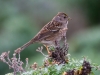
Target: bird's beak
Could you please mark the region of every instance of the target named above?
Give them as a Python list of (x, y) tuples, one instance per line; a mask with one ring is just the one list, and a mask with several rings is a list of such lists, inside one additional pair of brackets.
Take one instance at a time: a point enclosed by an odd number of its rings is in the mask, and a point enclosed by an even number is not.
[(68, 20), (72, 20), (69, 16), (68, 19)]

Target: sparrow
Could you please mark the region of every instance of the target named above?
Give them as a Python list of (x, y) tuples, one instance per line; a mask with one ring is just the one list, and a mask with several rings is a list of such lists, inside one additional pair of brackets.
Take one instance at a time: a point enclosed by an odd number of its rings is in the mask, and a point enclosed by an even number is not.
[(36, 42), (42, 43), (47, 49), (48, 53), (49, 53), (48, 47), (53, 46), (55, 49), (56, 45), (56, 42), (58, 42), (63, 38), (61, 37), (66, 36), (66, 34), (68, 27), (67, 29), (68, 22), (70, 19), (70, 17), (66, 16), (68, 15), (63, 12), (58, 12), (58, 13), (50, 22), (45, 25), (44, 26), (35, 36), (34, 38), (33, 38), (28, 42), (22, 46), (18, 48), (18, 49), (22, 50), (29, 46), (30, 45)]

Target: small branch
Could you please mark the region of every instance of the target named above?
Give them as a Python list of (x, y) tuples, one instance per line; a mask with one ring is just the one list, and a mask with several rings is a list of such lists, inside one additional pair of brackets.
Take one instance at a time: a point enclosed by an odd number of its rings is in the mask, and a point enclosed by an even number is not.
[(29, 70), (28, 66), (29, 64), (28, 63), (29, 59), (27, 57), (26, 59), (26, 64), (25, 68), (28, 68)]
[(43, 56), (48, 57), (48, 55), (46, 55), (42, 52), (43, 48), (42, 45), (41, 47), (37, 47), (39, 48), (35, 50), (39, 52), (43, 55)]

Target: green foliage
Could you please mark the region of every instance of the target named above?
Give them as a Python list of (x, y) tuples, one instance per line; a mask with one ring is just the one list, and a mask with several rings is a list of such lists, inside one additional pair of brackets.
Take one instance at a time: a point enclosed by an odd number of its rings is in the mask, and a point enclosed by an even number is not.
[[(79, 60), (75, 59), (71, 58), (73, 59), (70, 59), (68, 63), (63, 64), (59, 64), (58, 66), (58, 64), (50, 65), (46, 67), (42, 66), (43, 67), (39, 67), (34, 70), (29, 70), (23, 73), (20, 74), (22, 75), (62, 75), (63, 73), (74, 69), (75, 71), (76, 69), (76, 73), (77, 71), (81, 72), (81, 71), (83, 67), (82, 67), (84, 60), (84, 59)], [(96, 65), (90, 62), (89, 62), (92, 68), (91, 74), (89, 75), (99, 75), (96, 73), (100, 71), (96, 68), (98, 67), (100, 67)], [(5, 75), (12, 75), (12, 72), (11, 74), (9, 73)], [(87, 62), (90, 60), (85, 61)], [(79, 74), (75, 74), (77, 75)], [(79, 75), (81, 75), (80, 73)]]
[[(51, 20), (51, 19), (56, 13), (61, 11), (64, 12), (69, 13), (67, 14), (73, 17), (72, 19), (73, 21), (74, 17), (73, 16), (75, 15), (73, 12), (77, 11), (79, 15), (77, 15), (77, 17), (80, 16), (85, 13), (88, 15), (84, 15), (90, 20), (88, 21), (92, 24), (89, 25), (88, 23), (88, 26), (95, 25), (93, 26), (98, 26), (94, 24), (96, 23), (100, 23), (100, 9), (100, 4), (99, 6), (100, 0), (79, 0), (81, 1), (77, 0), (57, 0), (59, 1), (53, 0), (48, 1), (46, 0), (0, 0), (0, 53), (4, 51), (6, 51), (10, 50), (11, 53), (17, 48), (19, 47), (31, 39), (39, 30), (39, 29), (49, 21)], [(85, 40), (81, 40), (86, 38), (80, 38), (79, 41), (85, 41), (81, 43), (87, 42), (84, 44), (87, 45), (92, 44), (92, 47), (95, 47), (93, 48), (88, 47), (84, 48), (82, 44), (80, 47), (76, 46), (78, 44), (73, 45), (75, 50), (75, 51), (71, 52), (73, 53), (72, 55), (73, 56), (74, 54), (78, 55), (79, 55), (78, 57), (87, 53), (87, 57), (89, 55), (91, 55), (91, 60), (92, 58), (94, 62), (95, 61), (97, 60), (99, 64), (99, 62), (98, 59), (95, 59), (95, 53), (97, 58), (99, 58), (100, 57), (99, 54), (97, 54), (99, 50), (99, 39), (98, 37), (100, 31), (98, 30), (99, 31), (94, 34), (98, 34), (98, 35), (96, 35), (90, 36), (98, 40), (98, 42), (96, 41), (93, 42), (89, 41), (89, 42), (87, 41), (92, 39)], [(30, 62), (32, 63), (34, 59), (40, 63), (40, 60), (42, 60), (40, 54), (37, 54), (35, 50), (36, 50), (37, 46), (38, 48), (37, 44), (35, 44), (29, 47), (23, 52), (22, 53), (21, 59), (23, 60), (27, 57), (26, 56), (30, 58)], [(9, 71), (6, 66), (6, 65), (1, 62), (0, 63), (0, 73), (1, 75), (5, 74), (6, 70), (8, 70)], [(79, 9), (81, 9), (82, 10), (82, 14), (80, 15), (80, 10), (76, 10)], [(85, 52), (76, 51), (80, 49), (81, 49)], [(73, 23), (72, 22), (72, 26), (74, 25), (76, 21)], [(86, 48), (90, 50), (88, 52), (88, 54)], [(34, 57), (33, 56), (33, 55), (38, 55)], [(95, 42), (96, 42), (98, 43), (96, 45)], [(70, 28), (70, 30), (72, 29), (74, 28)], [(75, 21), (76, 19), (76, 17), (75, 16)], [(73, 44), (72, 42), (70, 45), (70, 47), (72, 43)], [(76, 48), (77, 48), (79, 49), (76, 50)], [(79, 54), (76, 54), (77, 52)], [(1, 70), (5, 69), (4, 70), (4, 71)], [(96, 52), (95, 50), (96, 47)], [(79, 35), (78, 37), (80, 37)], [(78, 40), (77, 41), (74, 42), (77, 42)], [(71, 46), (70, 48), (72, 48)], [(93, 50), (94, 48), (94, 52)], [(83, 21), (83, 18), (82, 19)], [(76, 52), (74, 53), (73, 52)]]

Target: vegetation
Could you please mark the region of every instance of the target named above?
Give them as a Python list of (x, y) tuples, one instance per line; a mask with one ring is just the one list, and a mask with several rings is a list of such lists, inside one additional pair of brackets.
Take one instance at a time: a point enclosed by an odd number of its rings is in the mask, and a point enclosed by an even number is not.
[[(73, 19), (69, 22), (67, 36), (69, 44), (69, 51), (67, 51), (71, 54), (69, 60), (73, 59), (78, 60), (85, 60), (81, 58), (84, 56), (87, 58), (91, 59), (91, 62), (89, 61), (90, 64), (95, 63), (100, 64), (100, 45), (100, 4), (100, 0), (56, 0), (33, 0), (0, 0), (0, 54), (2, 54), (2, 52), (6, 52), (10, 51), (9, 56), (9, 58), (12, 58), (14, 56), (12, 55), (15, 49), (21, 46), (32, 38), (33, 38), (36, 33), (48, 22), (52, 19), (53, 16), (59, 12), (65, 12), (68, 16), (72, 18)], [(43, 58), (45, 61), (45, 59), (41, 53), (35, 51), (40, 45), (36, 43), (32, 45), (27, 48), (22, 52), (21, 53), (20, 59), (22, 62), (25, 63), (25, 59), (28, 58), (29, 59), (29, 63), (30, 65), (33, 64), (34, 61), (38, 63), (38, 66), (42, 66), (44, 62), (43, 63)], [(10, 70), (8, 69), (9, 67), (0, 61), (0, 74), (3, 75), (7, 73), (13, 72), (13, 70), (11, 68)], [(95, 73), (93, 74), (99, 75), (100, 73), (99, 71), (95, 71), (94, 67), (92, 70)], [(45, 49), (44, 47), (43, 52), (44, 53), (46, 54)], [(25, 64), (24, 64), (23, 65), (23, 69), (25, 69)], [(86, 61), (88, 61), (87, 59)]]
[[(23, 66), (23, 62), (19, 59), (21, 59), (20, 56), (21, 50), (19, 49), (15, 50), (15, 51), (12, 58), (9, 58), (9, 53), (11, 52), (7, 51), (9, 52), (3, 52), (0, 57), (0, 60), (7, 64), (11, 70), (12, 68), (14, 72), (13, 73), (9, 73), (5, 75), (13, 75), (13, 74), (15, 75), (19, 73), (19, 75), (97, 75), (94, 73), (96, 70), (99, 71), (100, 67), (98, 66), (93, 65), (93, 64), (86, 60), (86, 58), (82, 59), (84, 60), (79, 60), (71, 58), (70, 59), (70, 54), (68, 54), (68, 48), (69, 48), (67, 43), (65, 42), (67, 41), (64, 41), (64, 45), (62, 47), (58, 45), (57, 46), (56, 48), (49, 48), (50, 50), (50, 54), (46, 55), (42, 52), (43, 48), (44, 47), (40, 47), (36, 50), (41, 53), (45, 56), (45, 58), (43, 64), (40, 68), (36, 62), (32, 65), (29, 67), (32, 69), (29, 69), (28, 58), (26, 58), (26, 66), (24, 70)], [(95, 71), (91, 70), (94, 69), (95, 69)]]

